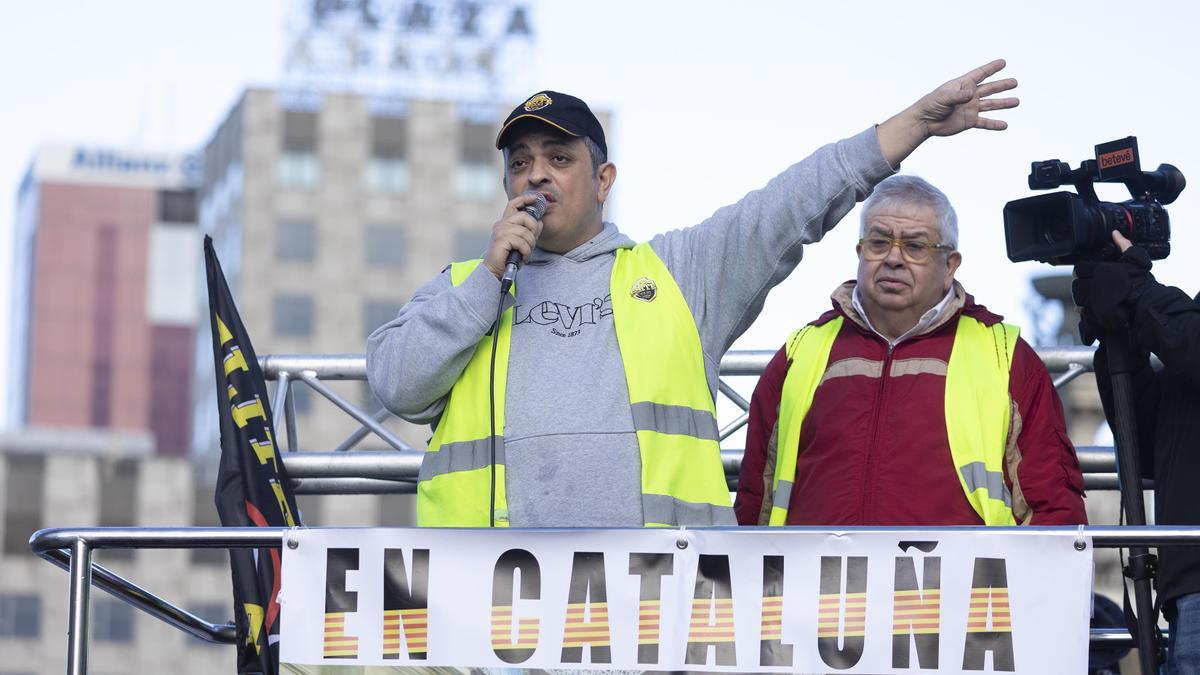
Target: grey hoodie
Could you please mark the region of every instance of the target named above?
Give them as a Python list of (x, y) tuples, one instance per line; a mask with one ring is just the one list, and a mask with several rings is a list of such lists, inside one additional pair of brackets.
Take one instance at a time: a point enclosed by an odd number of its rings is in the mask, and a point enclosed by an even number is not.
[[(538, 248), (519, 275), (505, 400), (504, 455), (510, 526), (517, 527), (641, 526), (642, 516), (640, 455), (613, 321), (609, 282), (615, 250), (635, 245), (610, 222), (596, 237), (562, 256)], [(650, 243), (678, 284), (698, 326), (710, 391), (715, 399), (720, 358), (760, 313), (768, 291), (786, 277), (801, 259), (803, 245), (817, 241), (893, 170), (882, 155), (873, 128), (853, 137), (821, 148), (768, 183), (695, 226), (654, 236)], [(377, 397), (395, 414), (414, 422), (436, 422), (448, 394), (495, 317), (500, 281), (482, 264), (461, 285), (453, 287), (447, 270), (420, 288), (395, 319), (373, 332), (366, 345), (368, 382)]]

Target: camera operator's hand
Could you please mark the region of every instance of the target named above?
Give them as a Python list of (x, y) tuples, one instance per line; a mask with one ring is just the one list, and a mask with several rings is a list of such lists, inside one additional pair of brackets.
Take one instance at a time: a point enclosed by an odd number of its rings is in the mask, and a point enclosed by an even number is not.
[(1072, 284), (1072, 295), (1076, 305), (1081, 308), (1080, 334), (1084, 344), (1089, 344), (1109, 331), (1116, 330), (1129, 323), (1132, 305), (1136, 302), (1146, 282), (1153, 277), (1149, 274), (1152, 265), (1148, 252), (1143, 247), (1135, 246), (1118, 232), (1112, 231), (1113, 239), (1122, 252), (1121, 258), (1114, 262), (1080, 262), (1075, 267), (1075, 278)]

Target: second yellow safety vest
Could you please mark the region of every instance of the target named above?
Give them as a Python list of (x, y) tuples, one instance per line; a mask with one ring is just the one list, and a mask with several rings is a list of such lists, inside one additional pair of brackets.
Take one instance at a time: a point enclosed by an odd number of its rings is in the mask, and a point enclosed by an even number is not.
[[(945, 418), (952, 459), (966, 498), (986, 525), (1015, 525), (1010, 492), (1004, 480), (1004, 460), (1010, 420), (1009, 376), (1020, 328), (1002, 323), (988, 326), (970, 317), (960, 315), (947, 370), (945, 389)], [(773, 474), (770, 525), (785, 525), (797, 464), (801, 428), (825, 371), (833, 344), (843, 324), (843, 317), (838, 318), (821, 325), (808, 325), (794, 332), (786, 342), (789, 368), (782, 388), (776, 463)]]

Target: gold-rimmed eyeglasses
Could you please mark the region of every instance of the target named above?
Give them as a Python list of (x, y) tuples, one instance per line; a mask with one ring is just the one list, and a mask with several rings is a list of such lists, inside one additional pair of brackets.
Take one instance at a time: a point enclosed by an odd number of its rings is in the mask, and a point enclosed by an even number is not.
[(898, 247), (904, 259), (911, 263), (919, 264), (928, 262), (932, 251), (937, 250), (953, 251), (954, 247), (947, 244), (935, 243), (917, 239), (903, 239), (879, 236), (871, 236), (860, 239), (858, 243), (864, 258), (868, 260), (881, 260), (887, 257), (893, 247)]

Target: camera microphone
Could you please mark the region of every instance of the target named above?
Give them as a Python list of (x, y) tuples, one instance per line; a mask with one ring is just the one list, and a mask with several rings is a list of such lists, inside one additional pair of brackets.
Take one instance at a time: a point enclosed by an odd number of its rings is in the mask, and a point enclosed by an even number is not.
[[(508, 255), (504, 272), (501, 278), (501, 294), (506, 293), (513, 284), (517, 272), (521, 264), (521, 253), (514, 249)], [(523, 210), (536, 220), (540, 220), (544, 215), (548, 205), (547, 198), (540, 192), (529, 191), (524, 194), (529, 195), (535, 195), (535, 200), (531, 203), (526, 205)]]

